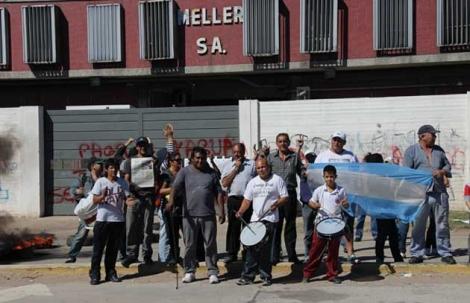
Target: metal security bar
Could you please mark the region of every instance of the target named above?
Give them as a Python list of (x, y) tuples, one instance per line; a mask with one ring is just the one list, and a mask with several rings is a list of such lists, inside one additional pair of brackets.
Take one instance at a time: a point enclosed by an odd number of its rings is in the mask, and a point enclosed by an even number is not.
[(243, 27), (243, 54), (246, 56), (271, 56), (279, 54), (279, 0), (243, 0), (243, 14), (244, 18)]
[(437, 0), (437, 44), (439, 47), (448, 46), (465, 46), (470, 45), (470, 0)]
[(6, 21), (7, 16), (5, 8), (0, 8), (0, 65), (7, 65), (9, 60), (8, 55), (8, 32), (7, 25), (8, 27), (7, 19)]
[(139, 3), (139, 27), (140, 49), (140, 58), (146, 60), (173, 59), (174, 57), (174, 0), (158, 0), (156, 1), (147, 1)]
[(56, 36), (56, 7), (53, 5), (42, 5), (38, 6), (22, 6), (22, 23), (23, 45), (23, 62), (29, 64), (46, 64), (57, 63)]
[(301, 53), (316, 53), (337, 52), (337, 27), (338, 5), (338, 0), (301, 0)]
[(373, 42), (374, 50), (392, 50), (409, 49), (413, 47), (413, 0), (373, 0), (374, 8), (373, 18), (374, 26), (374, 38)]
[(122, 59), (121, 8), (120, 4), (106, 4), (102, 5), (91, 5), (87, 6), (88, 36), (88, 61), (92, 63), (120, 62)]

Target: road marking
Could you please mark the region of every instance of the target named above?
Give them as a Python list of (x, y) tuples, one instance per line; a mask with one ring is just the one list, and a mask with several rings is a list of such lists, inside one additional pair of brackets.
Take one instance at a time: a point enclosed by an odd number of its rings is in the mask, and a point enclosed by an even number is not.
[(32, 284), (29, 285), (17, 287), (0, 290), (0, 303), (7, 302), (20, 299), (31, 296), (53, 296), (49, 289), (46, 285), (42, 284)]

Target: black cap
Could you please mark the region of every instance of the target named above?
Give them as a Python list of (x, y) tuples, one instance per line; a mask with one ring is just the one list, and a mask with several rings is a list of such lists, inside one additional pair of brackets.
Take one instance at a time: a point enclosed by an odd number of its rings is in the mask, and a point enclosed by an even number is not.
[(441, 132), (437, 130), (432, 126), (430, 125), (424, 125), (420, 127), (418, 131), (418, 135), (420, 135), (426, 133), (430, 133), (434, 135), (435, 134)]
[(145, 137), (140, 137), (135, 140), (135, 144), (140, 146), (144, 145), (148, 145), (149, 144), (149, 140)]

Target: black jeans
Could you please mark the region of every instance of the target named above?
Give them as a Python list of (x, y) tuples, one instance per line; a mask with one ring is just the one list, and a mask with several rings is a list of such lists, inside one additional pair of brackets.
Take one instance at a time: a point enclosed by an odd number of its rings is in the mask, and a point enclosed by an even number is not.
[(296, 250), (295, 252), (296, 240), (297, 236), (296, 229), (297, 205), (298, 205), (297, 196), (295, 190), (293, 191), (289, 191), (289, 201), (285, 204), (279, 208), (279, 221), (276, 226), (276, 232), (274, 238), (274, 242), (272, 252), (272, 260), (274, 264), (280, 261), (281, 243), (281, 235), (283, 227), (283, 221), (285, 220), (284, 236), (284, 240), (289, 260), (289, 261), (293, 261), (297, 259)]
[(384, 247), (386, 239), (388, 238), (390, 248), (393, 257), (395, 261), (401, 261), (402, 259), (399, 248), (398, 239), (399, 238), (398, 231), (395, 220), (393, 219), (377, 219), (377, 235), (375, 247), (376, 258), (383, 262), (384, 258)]
[[(243, 196), (230, 196), (227, 203), (228, 217), (228, 226), (226, 238), (226, 250), (230, 256), (237, 257), (238, 253), (240, 249), (240, 235), (242, 228), (242, 224), (241, 220), (237, 219), (235, 215), (240, 207), (243, 200)], [(243, 214), (243, 219), (247, 222), (249, 222), (252, 214), (252, 208), (250, 204), (250, 208)]]
[(105, 246), (106, 247), (105, 258), (105, 270), (107, 275), (115, 271), (115, 265), (119, 248), (121, 242), (122, 236), (125, 232), (125, 222), (100, 222), (96, 221), (94, 226), (93, 251), (91, 262), (91, 273), (99, 275), (100, 269), (100, 265)]
[(272, 278), (271, 271), (272, 273), (272, 262), (270, 252), (273, 244), (273, 240), (276, 228), (276, 223), (266, 221), (262, 221), (266, 226), (267, 232), (266, 237), (261, 244), (249, 247), (246, 248), (247, 253), (242, 272), (241, 277), (252, 282), (259, 271), (260, 276), (262, 280), (271, 280)]

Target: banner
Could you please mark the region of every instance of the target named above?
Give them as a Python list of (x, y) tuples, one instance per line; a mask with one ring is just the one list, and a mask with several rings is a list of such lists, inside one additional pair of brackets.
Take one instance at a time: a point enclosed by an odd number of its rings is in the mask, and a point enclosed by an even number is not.
[[(330, 163), (336, 167), (338, 177), (336, 181), (338, 185), (344, 187), (348, 196), (348, 200), (350, 204), (348, 211), (351, 215), (355, 215), (356, 205), (361, 207), (363, 211), (372, 217), (386, 219), (393, 219), (398, 218), (406, 222), (413, 221), (421, 205), (425, 200), (426, 194), (432, 183), (432, 175), (428, 172), (412, 169), (392, 164), (372, 163)], [(329, 164), (329, 163), (310, 164), (307, 171), (309, 185), (312, 190), (323, 184), (323, 167)]]

